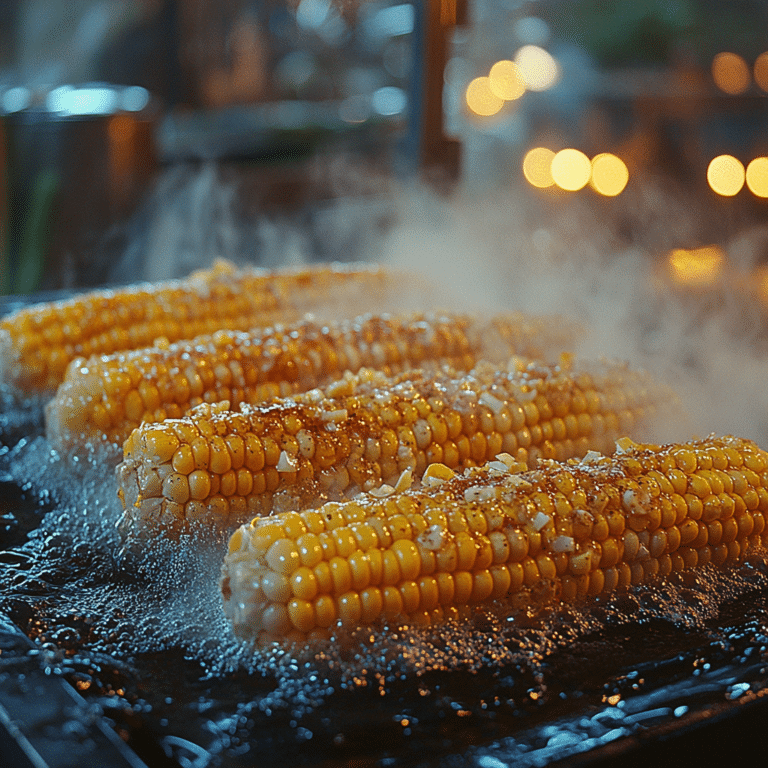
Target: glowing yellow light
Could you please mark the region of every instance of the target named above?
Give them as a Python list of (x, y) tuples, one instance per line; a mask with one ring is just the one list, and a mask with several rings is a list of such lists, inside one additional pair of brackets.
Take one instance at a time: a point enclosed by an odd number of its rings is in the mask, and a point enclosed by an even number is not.
[(627, 185), (629, 178), (629, 172), (627, 166), (619, 157), (609, 153), (603, 153), (593, 157), (590, 184), (593, 189), (604, 196), (615, 196), (621, 193)]
[(713, 191), (722, 196), (734, 196), (741, 190), (745, 181), (745, 170), (743, 164), (737, 159), (730, 155), (722, 155), (713, 159), (708, 166), (707, 175), (708, 182)]
[(521, 70), (514, 62), (507, 60), (503, 60), (495, 63), (491, 68), (489, 74), (489, 86), (492, 92), (500, 98), (509, 101), (519, 99), (525, 92), (526, 88), (524, 79)]
[(670, 252), (668, 259), (670, 274), (673, 280), (678, 283), (693, 287), (707, 287), (716, 283), (722, 272), (725, 259), (723, 252), (719, 247), (713, 245), (691, 250), (675, 249)]
[(583, 153), (575, 149), (563, 149), (554, 156), (551, 163), (551, 171), (554, 182), (562, 189), (570, 191), (576, 191), (583, 188), (589, 181), (592, 168), (589, 158)]
[(753, 70), (754, 75), (754, 79), (758, 86), (764, 91), (768, 91), (768, 52), (764, 52), (758, 56), (755, 62)]
[(504, 100), (495, 95), (490, 87), (490, 81), (488, 77), (478, 77), (471, 81), (468, 86), (465, 95), (467, 105), (471, 111), (480, 116), (491, 116), (499, 112), (504, 104)]
[(525, 83), (528, 89), (534, 91), (543, 91), (553, 86), (558, 80), (560, 76), (560, 68), (556, 60), (543, 48), (533, 45), (524, 45), (517, 51), (514, 61), (521, 71)]
[(763, 198), (768, 197), (768, 157), (759, 157), (752, 160), (747, 166), (745, 175), (747, 187), (755, 196)]
[(712, 76), (717, 87), (729, 94), (736, 95), (745, 92), (750, 84), (750, 70), (745, 60), (738, 54), (727, 52), (716, 54), (712, 63)]
[(556, 154), (551, 150), (543, 147), (538, 147), (532, 149), (526, 153), (523, 162), (523, 172), (526, 179), (532, 186), (539, 188), (544, 188), (551, 187), (554, 183), (551, 170), (552, 160)]

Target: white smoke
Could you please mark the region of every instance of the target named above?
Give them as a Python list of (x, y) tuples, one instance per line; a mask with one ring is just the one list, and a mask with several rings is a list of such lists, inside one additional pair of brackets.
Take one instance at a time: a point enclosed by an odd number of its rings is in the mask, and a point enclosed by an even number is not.
[(676, 384), (694, 421), (665, 430), (670, 439), (681, 440), (711, 432), (736, 434), (768, 447), (768, 390), (763, 383), (768, 370), (764, 341), (767, 314), (756, 298), (749, 278), (768, 241), (768, 228), (754, 227), (738, 230), (724, 245), (729, 265), (720, 286), (697, 293), (672, 284), (665, 278), (665, 259), (672, 244), (701, 242), (702, 234), (695, 232), (707, 215), (652, 183), (621, 207), (613, 201), (536, 198), (521, 190), (510, 190), (481, 199), (459, 195), (448, 199), (410, 190), (399, 197), (398, 225), (390, 231), (382, 250), (387, 263), (418, 269), (443, 286), (445, 305), (490, 311), (516, 309), (539, 313), (560, 313), (586, 322), (589, 332), (578, 347), (580, 356), (621, 358), (654, 371)]
[[(585, 322), (590, 331), (578, 348), (579, 356), (620, 358), (650, 369), (676, 383), (694, 420), (694, 428), (672, 425), (668, 437), (681, 440), (711, 432), (739, 434), (768, 447), (768, 396), (762, 382), (766, 371), (764, 335), (765, 311), (756, 300), (750, 277), (768, 247), (768, 228), (719, 221), (707, 201), (693, 201), (666, 180), (650, 178), (637, 182), (617, 199), (608, 200), (590, 194), (546, 195), (512, 187), (484, 195), (460, 190), (446, 196), (419, 185), (378, 178), (367, 169), (340, 162), (310, 168), (307, 193), (317, 198), (292, 216), (242, 216), (241, 188), (212, 163), (197, 169), (170, 168), (158, 182), (143, 244), (144, 280), (182, 275), (219, 257), (271, 267), (325, 260), (373, 261), (418, 272), (435, 290), (426, 301), (442, 308), (484, 311), (522, 310), (534, 313), (559, 313)], [(721, 286), (699, 293), (673, 286), (665, 276), (665, 260), (670, 248), (711, 243), (720, 223), (728, 236), (720, 239), (730, 263)]]

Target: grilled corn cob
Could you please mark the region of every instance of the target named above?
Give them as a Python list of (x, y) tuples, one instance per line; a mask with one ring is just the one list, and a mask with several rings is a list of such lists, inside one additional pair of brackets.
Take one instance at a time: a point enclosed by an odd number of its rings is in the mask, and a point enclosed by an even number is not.
[(376, 488), (381, 492), (403, 483), (408, 474), (420, 475), (429, 464), (443, 463), (453, 469), (477, 465), (504, 451), (531, 467), (540, 458), (563, 458), (585, 455), (589, 449), (609, 450), (619, 435), (648, 426), (673, 393), (646, 374), (621, 364), (585, 366), (582, 370), (567, 370), (559, 365), (521, 364), (510, 371), (499, 371), (488, 364), (477, 365), (469, 374), (407, 372), (395, 378), (364, 369), (326, 387), (259, 406), (242, 404), (239, 412), (229, 411), (227, 403), (199, 405), (181, 419), (142, 425), (124, 443), (124, 459), (117, 469), (119, 493), (125, 508), (120, 530), (130, 538), (150, 535), (157, 525), (174, 535), (189, 521), (204, 521), (217, 528), (231, 527), (258, 514), (311, 505), (317, 498), (338, 499)]
[(484, 467), (454, 476), (448, 467), (435, 465), (427, 471), (423, 489), (404, 492), (383, 500), (369, 496), (342, 504), (331, 502), (314, 511), (289, 512), (241, 526), (231, 537), (222, 572), (223, 607), (239, 637), (259, 640), (306, 639), (336, 625), (368, 625), (380, 619), (425, 623), (439, 622), (467, 611), (472, 604), (503, 599), (520, 608), (541, 601), (596, 596), (688, 568), (739, 561), (748, 549), (765, 543), (768, 508), (768, 455), (751, 442), (731, 437), (675, 445), (636, 445), (624, 437), (614, 458), (590, 454), (579, 462), (544, 462), (539, 470), (520, 473), (511, 456), (501, 456)]
[(390, 374), (431, 361), (453, 365), (466, 371), (481, 358), (508, 358), (510, 354), (545, 355), (549, 350), (573, 348), (578, 326), (561, 318), (528, 316), (516, 313), (485, 320), (473, 319), (468, 316), (368, 316), (324, 325), (308, 320), (263, 331), (240, 332), (226, 331), (164, 346), (97, 356), (69, 365), (64, 381), (46, 410), (47, 440), (62, 451), (104, 442), (120, 445), (141, 422), (158, 422), (168, 418), (178, 418), (198, 403), (228, 400), (233, 410), (242, 402), (254, 403), (303, 391), (324, 384), (346, 371), (370, 366)]
[(228, 262), (218, 261), (212, 269), (197, 272), (185, 279), (113, 290), (95, 291), (66, 300), (24, 308), (0, 320), (0, 380), (26, 394), (52, 392), (62, 380), (67, 366), (73, 359), (146, 346), (161, 337), (170, 341), (193, 337), (225, 328), (242, 330), (296, 318), (325, 302), (353, 299), (375, 304), (390, 275), (381, 268), (329, 265), (271, 271), (253, 268), (236, 269)]

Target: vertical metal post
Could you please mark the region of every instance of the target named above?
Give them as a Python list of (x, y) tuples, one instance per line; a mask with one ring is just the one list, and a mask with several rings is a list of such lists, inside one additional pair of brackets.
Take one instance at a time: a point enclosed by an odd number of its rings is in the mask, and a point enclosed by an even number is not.
[(449, 52), (450, 35), (454, 28), (465, 23), (466, 11), (466, 0), (414, 0), (413, 58), (411, 79), (410, 116), (406, 152), (409, 168), (432, 180), (453, 180), (458, 176), (460, 161), (460, 146), (458, 141), (447, 138), (444, 132), (444, 109), (443, 102), (444, 74)]

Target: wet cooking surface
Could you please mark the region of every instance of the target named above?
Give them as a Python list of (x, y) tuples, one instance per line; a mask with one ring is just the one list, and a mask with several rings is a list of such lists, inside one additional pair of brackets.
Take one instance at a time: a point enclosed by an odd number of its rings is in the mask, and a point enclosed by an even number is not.
[[(478, 609), (473, 623), (428, 629), (362, 630), (300, 654), (277, 649), (255, 652), (235, 641), (221, 611), (217, 583), (224, 542), (204, 547), (193, 541), (164, 545), (140, 556), (123, 553), (115, 525), (120, 511), (112, 475), (98, 465), (72, 470), (38, 437), (3, 450), (0, 522), (0, 612), (35, 642), (30, 656), (50, 675), (63, 677), (90, 701), (98, 703), (133, 750), (150, 766), (407, 765), (483, 766), (538, 765), (581, 755), (596, 762), (610, 749), (634, 753), (663, 735), (692, 731), (705, 716), (724, 717), (762, 705), (768, 680), (768, 568), (760, 556), (725, 574), (708, 568), (580, 607), (560, 606), (514, 616), (502, 607)], [(23, 650), (6, 651), (0, 674), (13, 675), (9, 657)]]

